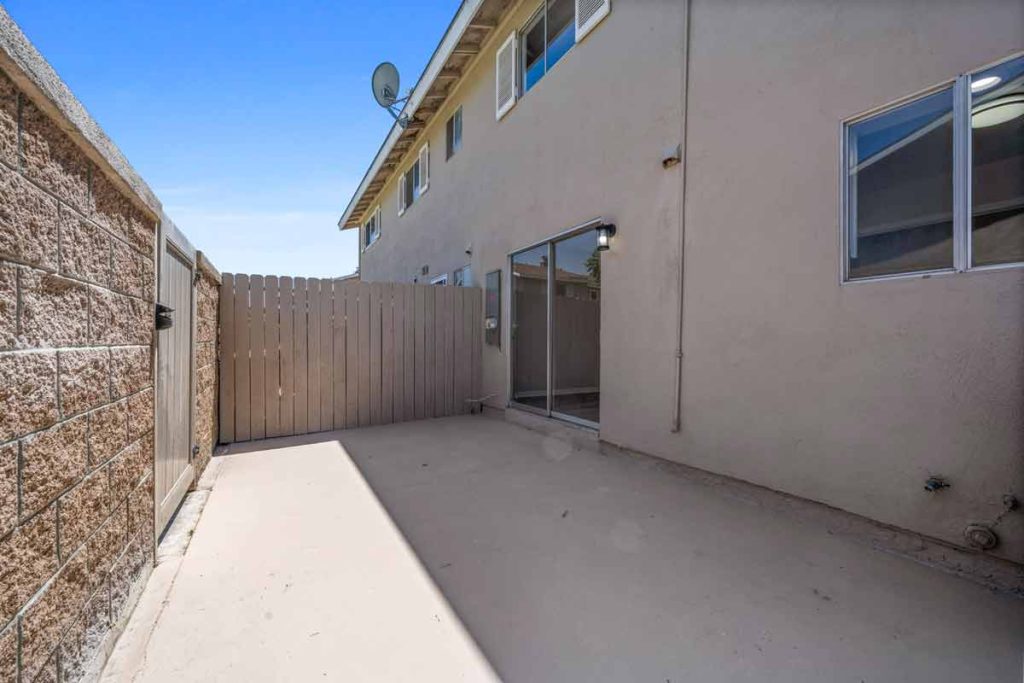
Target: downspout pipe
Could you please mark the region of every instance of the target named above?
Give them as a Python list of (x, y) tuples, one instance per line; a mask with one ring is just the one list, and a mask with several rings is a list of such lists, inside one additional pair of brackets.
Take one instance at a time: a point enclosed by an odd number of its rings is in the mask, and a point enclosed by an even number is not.
[(681, 81), (681, 147), (679, 215), (679, 231), (678, 246), (679, 250), (678, 283), (678, 300), (675, 355), (674, 390), (674, 406), (672, 416), (672, 433), (681, 432), (681, 425), (683, 366), (683, 340), (685, 301), (684, 290), (686, 213), (688, 149), (687, 142), (688, 118), (688, 92), (690, 61), (690, 50), (691, 0), (685, 0), (683, 35), (683, 59)]

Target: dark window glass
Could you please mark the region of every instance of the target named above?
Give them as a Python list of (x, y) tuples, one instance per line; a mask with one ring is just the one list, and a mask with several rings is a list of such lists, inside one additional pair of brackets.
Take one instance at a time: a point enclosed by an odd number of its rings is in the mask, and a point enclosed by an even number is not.
[(529, 91), (569, 50), (575, 43), (575, 7), (574, 0), (547, 0), (544, 6), (522, 31), (522, 74), (521, 81), (524, 92)]
[(522, 41), (523, 62), (524, 66), (522, 79), (524, 92), (530, 90), (543, 76), (545, 72), (545, 62), (544, 58), (545, 48), (544, 15), (542, 11), (525, 30)]
[(992, 265), (1024, 261), (1024, 56), (972, 76), (971, 134), (972, 138), (972, 265)]
[(947, 89), (851, 125), (848, 129), (848, 223), (850, 227), (848, 274), (854, 278), (944, 269), (953, 267), (953, 92)]
[(547, 17), (547, 50), (546, 69), (551, 69), (568, 51), (575, 43), (575, 8), (573, 0), (550, 0), (548, 4)]
[(452, 158), (457, 151), (461, 148), (462, 140), (462, 109), (460, 106), (448, 120), (446, 126), (446, 160)]

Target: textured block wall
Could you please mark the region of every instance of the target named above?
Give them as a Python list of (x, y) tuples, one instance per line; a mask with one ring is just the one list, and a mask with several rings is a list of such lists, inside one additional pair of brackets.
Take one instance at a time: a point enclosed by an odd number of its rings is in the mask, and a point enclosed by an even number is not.
[(200, 277), (195, 289), (196, 305), (196, 402), (194, 420), (194, 443), (200, 448), (194, 462), (195, 475), (197, 482), (211, 457), (218, 439), (218, 376), (217, 355), (220, 275), (200, 256), (198, 267)]
[(77, 680), (110, 629), (128, 607), (130, 591), (141, 582), (153, 553), (153, 456), (154, 400), (152, 359), (156, 219), (134, 205), (45, 113), (0, 73), (0, 681)]

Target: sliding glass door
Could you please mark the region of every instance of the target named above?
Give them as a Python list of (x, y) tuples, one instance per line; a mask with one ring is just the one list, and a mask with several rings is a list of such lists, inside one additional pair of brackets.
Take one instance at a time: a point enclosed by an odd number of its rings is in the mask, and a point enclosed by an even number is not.
[(600, 256), (593, 228), (568, 234), (511, 256), (512, 282), (512, 403), (520, 407), (591, 426), (598, 426), (600, 409)]
[(548, 321), (547, 311), (549, 246), (545, 244), (512, 256), (512, 333), (513, 337), (512, 384), (513, 402), (545, 413), (549, 410), (548, 399), (548, 371), (547, 367)]

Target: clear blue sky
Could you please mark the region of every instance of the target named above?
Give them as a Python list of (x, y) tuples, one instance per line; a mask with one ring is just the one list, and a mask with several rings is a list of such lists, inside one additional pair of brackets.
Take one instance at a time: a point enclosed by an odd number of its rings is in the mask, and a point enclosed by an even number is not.
[(222, 271), (336, 277), (356, 270), (357, 240), (354, 231), (338, 232), (336, 222), (391, 125), (391, 117), (373, 102), (369, 82), (373, 67), (382, 60), (394, 61), (402, 74), (403, 91), (413, 86), (457, 9), (459, 0), (292, 0), (286, 3), (233, 0), (102, 0), (8, 0), (4, 6), (160, 198), (169, 216)]

